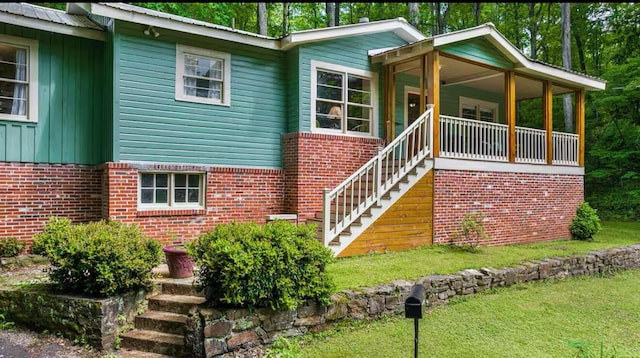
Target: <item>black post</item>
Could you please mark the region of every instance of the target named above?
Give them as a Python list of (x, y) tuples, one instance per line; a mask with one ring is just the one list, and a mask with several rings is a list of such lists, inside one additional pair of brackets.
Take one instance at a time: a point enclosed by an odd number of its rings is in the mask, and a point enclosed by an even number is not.
[(418, 318), (414, 318), (414, 327), (415, 331), (414, 346), (414, 358), (418, 358), (418, 335), (419, 323)]

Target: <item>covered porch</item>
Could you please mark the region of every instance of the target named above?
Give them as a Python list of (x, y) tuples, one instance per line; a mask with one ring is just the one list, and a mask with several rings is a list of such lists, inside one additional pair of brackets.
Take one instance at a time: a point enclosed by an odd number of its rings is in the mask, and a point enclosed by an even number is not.
[[(388, 144), (427, 109), (427, 104), (433, 104), (432, 157), (517, 163), (584, 167), (584, 132), (585, 90), (604, 89), (604, 81), (528, 59), (519, 52), (489, 24), (468, 30), (434, 37), (395, 49), (382, 49), (370, 52), (372, 62), (382, 64), (384, 73), (383, 88), (384, 98), (382, 131)], [(571, 123), (565, 123), (565, 110), (571, 117)]]

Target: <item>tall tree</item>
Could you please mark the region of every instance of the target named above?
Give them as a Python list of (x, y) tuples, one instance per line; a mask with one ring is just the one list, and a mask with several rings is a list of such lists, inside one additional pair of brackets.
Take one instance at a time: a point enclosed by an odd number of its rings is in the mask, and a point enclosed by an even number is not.
[(336, 26), (335, 15), (335, 5), (337, 5), (333, 2), (327, 2), (326, 5), (327, 25), (328, 27), (332, 27)]
[(536, 10), (536, 3), (531, 2), (528, 4), (529, 8), (528, 7), (529, 20), (528, 27), (530, 38), (529, 44), (530, 48), (530, 57), (533, 59), (537, 59), (537, 43), (538, 29), (540, 18), (540, 14), (543, 7), (542, 4), (538, 4), (537, 11)]
[[(562, 57), (563, 67), (571, 71), (571, 36), (570, 3), (561, 3), (562, 35)], [(564, 107), (564, 116), (565, 130), (568, 132), (573, 132), (573, 111), (571, 95), (567, 94), (563, 97)]]
[(257, 7), (258, 27), (258, 33), (261, 35), (267, 35), (267, 14), (266, 3), (263, 2), (259, 2)]
[(482, 4), (481, 2), (474, 2), (472, 7), (473, 17), (474, 15), (475, 26), (478, 26), (480, 23), (481, 14)]
[(282, 35), (285, 36), (288, 34), (288, 27), (289, 7), (289, 3), (287, 2), (283, 2), (283, 10), (282, 27), (283, 31)]
[(418, 28), (419, 24), (419, 7), (420, 3), (414, 2), (410, 2), (409, 4), (408, 2), (409, 10), (409, 21), (414, 27)]

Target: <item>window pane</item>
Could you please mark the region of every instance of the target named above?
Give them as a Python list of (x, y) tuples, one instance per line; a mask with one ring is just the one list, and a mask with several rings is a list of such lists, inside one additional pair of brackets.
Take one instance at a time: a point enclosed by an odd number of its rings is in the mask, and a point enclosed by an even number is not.
[(27, 99), (28, 84), (27, 57), (28, 53), (27, 49), (15, 47), (4, 44), (0, 44), (0, 113), (16, 115), (26, 116), (27, 112)]
[(141, 192), (141, 203), (145, 203), (145, 204), (149, 203), (153, 203), (153, 194), (154, 190), (152, 189), (142, 189)]
[(463, 105), (462, 108), (462, 117), (464, 118), (471, 119), (475, 119), (477, 118), (476, 113), (476, 108), (475, 106)]
[(493, 121), (495, 117), (494, 114), (494, 110), (489, 108), (480, 108), (480, 119), (486, 121)]
[(168, 186), (168, 174), (156, 174), (156, 188), (167, 188)]
[(168, 197), (167, 192), (168, 192), (167, 189), (157, 189), (156, 192), (156, 203), (168, 203), (167, 198)]
[(199, 189), (189, 189), (188, 192), (188, 202), (191, 203), (198, 203), (199, 201)]
[(371, 104), (370, 91), (370, 82), (369, 80), (357, 77), (349, 76), (348, 78), (349, 98), (349, 102), (357, 103), (362, 104)]
[(189, 175), (188, 177), (189, 187), (199, 187), (200, 183), (200, 175)]
[(353, 119), (349, 119), (348, 122), (348, 126), (347, 128), (349, 131), (353, 131), (367, 133), (370, 131), (369, 127), (369, 123), (368, 121)]
[(322, 101), (316, 101), (316, 127), (320, 128), (341, 129), (342, 110), (342, 106), (334, 103), (330, 103)]
[(353, 106), (348, 106), (348, 116), (349, 118), (353, 118), (370, 119), (371, 113), (371, 108), (369, 107)]
[(316, 94), (317, 98), (329, 99), (339, 101), (343, 101), (343, 75), (329, 72), (321, 71), (317, 71), (317, 92)]
[(141, 177), (141, 186), (144, 188), (153, 188), (154, 176), (154, 174), (142, 174)]
[(174, 174), (175, 187), (185, 187), (186, 185), (186, 175), (184, 174)]
[(343, 80), (343, 75), (341, 74), (318, 70), (317, 73), (317, 85), (325, 85), (329, 86), (342, 88)]
[(185, 203), (186, 201), (186, 189), (176, 189), (175, 192), (175, 202), (180, 203)]

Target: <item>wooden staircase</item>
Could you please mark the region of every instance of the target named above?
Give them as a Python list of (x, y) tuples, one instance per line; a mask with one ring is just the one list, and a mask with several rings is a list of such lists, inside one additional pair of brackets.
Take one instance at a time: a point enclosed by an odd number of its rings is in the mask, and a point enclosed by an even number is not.
[(204, 297), (195, 291), (191, 278), (186, 279), (168, 280), (161, 280), (161, 293), (148, 298), (148, 310), (135, 318), (134, 329), (121, 335), (121, 348), (119, 352), (122, 357), (158, 358), (165, 357), (187, 357), (192, 355), (185, 348), (185, 336), (187, 315), (192, 308), (202, 305), (205, 301)]

